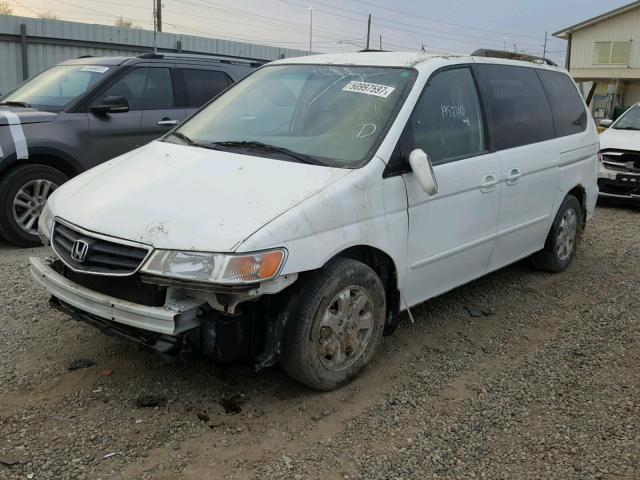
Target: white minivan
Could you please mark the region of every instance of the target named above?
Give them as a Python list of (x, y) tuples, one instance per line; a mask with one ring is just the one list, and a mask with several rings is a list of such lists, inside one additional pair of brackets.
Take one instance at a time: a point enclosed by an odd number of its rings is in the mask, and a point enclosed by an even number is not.
[(33, 277), (50, 292), (52, 306), (109, 334), (132, 340), (170, 357), (201, 354), (220, 362), (250, 361), (257, 369), (279, 362), (291, 377), (315, 389), (332, 390), (352, 380), (372, 358), (384, 334), (392, 334), (401, 311), (528, 256), (543, 269), (559, 273), (571, 263), (579, 236), (597, 200), (598, 135), (577, 88), (565, 71), (545, 65), (487, 58), (370, 52), (323, 55), (281, 60), (262, 67), (226, 91), (165, 137), (92, 169), (56, 189), (42, 213), (38, 231), (56, 255), (31, 259)]

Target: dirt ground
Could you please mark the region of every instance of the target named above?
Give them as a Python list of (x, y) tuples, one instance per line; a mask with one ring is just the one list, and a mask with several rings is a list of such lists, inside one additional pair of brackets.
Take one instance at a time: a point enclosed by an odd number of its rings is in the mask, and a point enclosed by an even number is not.
[[(20, 250), (0, 244), (0, 479), (98, 479), (331, 478), (394, 479), (427, 478), (591, 478), (640, 479), (640, 315), (640, 209), (600, 206), (581, 243), (579, 254), (568, 271), (557, 275), (538, 272), (523, 261), (414, 308), (415, 325), (406, 318), (394, 336), (386, 338), (376, 359), (354, 383), (334, 393), (317, 393), (292, 382), (276, 367), (255, 374), (239, 368), (223, 371), (203, 361), (176, 365), (163, 363), (158, 357), (107, 336), (48, 308), (46, 294), (32, 283), (28, 274), (28, 256), (46, 254), (46, 249)], [(151, 394), (167, 401), (163, 406), (139, 408), (135, 400)], [(83, 358), (93, 359), (95, 366), (69, 371), (70, 362)], [(465, 306), (486, 312), (483, 317), (471, 317)]]

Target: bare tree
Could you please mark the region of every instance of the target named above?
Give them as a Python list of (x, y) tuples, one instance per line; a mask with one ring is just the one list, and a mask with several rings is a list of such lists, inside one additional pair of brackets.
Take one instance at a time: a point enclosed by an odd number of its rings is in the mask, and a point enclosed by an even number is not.
[(12, 15), (12, 10), (8, 3), (4, 0), (0, 0), (0, 15)]
[(119, 28), (127, 28), (129, 29), (142, 28), (138, 25), (134, 24), (131, 20), (125, 19), (121, 16), (121, 17), (115, 19), (114, 26), (115, 26)]
[(55, 20), (59, 19), (58, 15), (53, 11), (51, 10), (47, 10), (38, 14), (38, 18), (44, 19)]

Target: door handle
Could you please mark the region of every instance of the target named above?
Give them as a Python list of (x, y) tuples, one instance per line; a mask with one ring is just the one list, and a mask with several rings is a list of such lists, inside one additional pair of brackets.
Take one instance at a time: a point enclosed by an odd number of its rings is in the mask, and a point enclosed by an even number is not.
[(506, 178), (505, 183), (510, 186), (515, 185), (519, 180), (521, 176), (521, 174), (520, 170), (516, 168), (512, 168), (509, 172), (509, 174)]
[(179, 120), (176, 120), (164, 119), (162, 120), (157, 122), (157, 125), (160, 126), (174, 126), (179, 124)]
[(481, 181), (480, 189), (482, 193), (489, 193), (495, 191), (498, 180), (497, 175), (493, 174), (488, 174), (483, 177)]

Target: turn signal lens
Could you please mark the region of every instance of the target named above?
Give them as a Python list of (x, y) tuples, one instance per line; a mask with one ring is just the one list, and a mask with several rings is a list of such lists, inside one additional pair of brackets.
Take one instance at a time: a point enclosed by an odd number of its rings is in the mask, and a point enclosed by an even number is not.
[(246, 282), (251, 281), (260, 281), (272, 278), (277, 274), (284, 259), (284, 252), (279, 250), (270, 252), (244, 256), (239, 256), (231, 257), (227, 265), (223, 278), (224, 281), (242, 281)]

